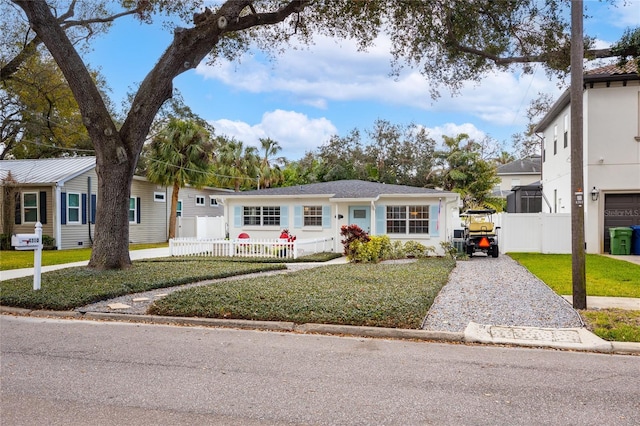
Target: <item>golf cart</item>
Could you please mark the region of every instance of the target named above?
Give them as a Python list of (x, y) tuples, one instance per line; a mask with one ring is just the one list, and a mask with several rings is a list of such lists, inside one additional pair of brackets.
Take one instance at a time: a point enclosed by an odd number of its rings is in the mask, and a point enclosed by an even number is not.
[(465, 219), (464, 232), (464, 241), (463, 248), (465, 253), (471, 258), (475, 252), (483, 252), (490, 256), (497, 258), (499, 254), (498, 237), (496, 232), (499, 227), (495, 227), (491, 217), (496, 211), (492, 209), (471, 209), (459, 215)]

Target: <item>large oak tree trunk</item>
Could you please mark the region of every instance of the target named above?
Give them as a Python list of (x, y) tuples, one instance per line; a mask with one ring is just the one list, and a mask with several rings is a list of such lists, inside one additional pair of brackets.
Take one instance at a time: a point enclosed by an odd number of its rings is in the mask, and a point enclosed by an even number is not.
[(98, 179), (98, 191), (94, 242), (89, 266), (96, 269), (127, 269), (131, 264), (129, 253), (129, 214), (130, 190), (133, 177), (131, 166), (126, 162), (119, 164), (105, 164), (98, 159), (96, 167)]

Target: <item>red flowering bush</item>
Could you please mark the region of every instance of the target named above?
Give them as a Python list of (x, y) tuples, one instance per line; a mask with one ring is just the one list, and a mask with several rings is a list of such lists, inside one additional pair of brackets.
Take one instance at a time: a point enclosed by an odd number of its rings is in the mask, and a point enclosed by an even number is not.
[(354, 224), (350, 225), (342, 225), (340, 234), (344, 239), (340, 240), (344, 247), (344, 253), (346, 256), (351, 258), (353, 254), (353, 250), (351, 246), (354, 241), (358, 241), (362, 243), (366, 243), (370, 241), (370, 238), (366, 232), (362, 230), (359, 226)]

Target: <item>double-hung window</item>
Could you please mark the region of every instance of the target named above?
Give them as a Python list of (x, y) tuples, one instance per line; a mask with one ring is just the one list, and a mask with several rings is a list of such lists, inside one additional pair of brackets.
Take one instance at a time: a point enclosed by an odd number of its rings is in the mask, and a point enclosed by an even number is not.
[(80, 198), (80, 194), (76, 193), (67, 193), (67, 224), (79, 224), (81, 221), (81, 216), (80, 205), (81, 207)]
[(304, 226), (322, 226), (322, 206), (303, 206), (303, 222)]
[(386, 217), (386, 229), (388, 234), (429, 234), (429, 206), (387, 206)]
[(243, 209), (243, 224), (246, 226), (280, 226), (280, 219), (281, 215), (279, 206), (245, 206)]
[(33, 223), (38, 222), (38, 193), (22, 193), (23, 198), (22, 202), (23, 208), (23, 217), (25, 223)]
[(132, 223), (136, 223), (136, 210), (137, 212), (136, 203), (136, 198), (134, 197), (130, 197), (130, 200), (128, 214), (129, 222)]

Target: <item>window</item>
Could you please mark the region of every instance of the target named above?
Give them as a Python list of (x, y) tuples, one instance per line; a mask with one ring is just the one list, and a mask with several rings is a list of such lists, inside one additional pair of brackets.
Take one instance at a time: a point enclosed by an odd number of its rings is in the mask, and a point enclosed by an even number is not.
[(181, 217), (182, 215), (182, 204), (183, 206), (182, 200), (178, 200), (178, 202), (176, 208), (176, 217)]
[(567, 148), (568, 146), (568, 142), (569, 122), (569, 117), (570, 116), (566, 115), (564, 117), (564, 148)]
[(271, 206), (263, 207), (257, 207), (251, 206), (249, 207), (244, 207), (243, 212), (243, 224), (246, 226), (280, 226), (280, 207)]
[(129, 222), (132, 223), (136, 223), (136, 210), (137, 212), (136, 203), (136, 198), (134, 197), (130, 197), (129, 209), (128, 214)]
[(154, 201), (157, 202), (166, 202), (166, 194), (162, 192), (154, 192)]
[(322, 226), (322, 206), (304, 206), (303, 208), (304, 226)]
[(429, 206), (387, 206), (387, 234), (429, 234)]
[(205, 197), (203, 196), (196, 196), (195, 198), (195, 202), (196, 206), (205, 206)]
[(70, 224), (76, 223), (80, 223), (80, 194), (76, 193), (67, 193), (67, 223)]
[(553, 150), (553, 154), (556, 155), (557, 153), (557, 148), (558, 130), (558, 125), (554, 126), (554, 135)]
[(22, 200), (24, 223), (33, 223), (38, 222), (38, 193), (23, 193), (23, 202)]
[(218, 205), (217, 199), (215, 197), (211, 196), (210, 197), (210, 207), (217, 207)]

